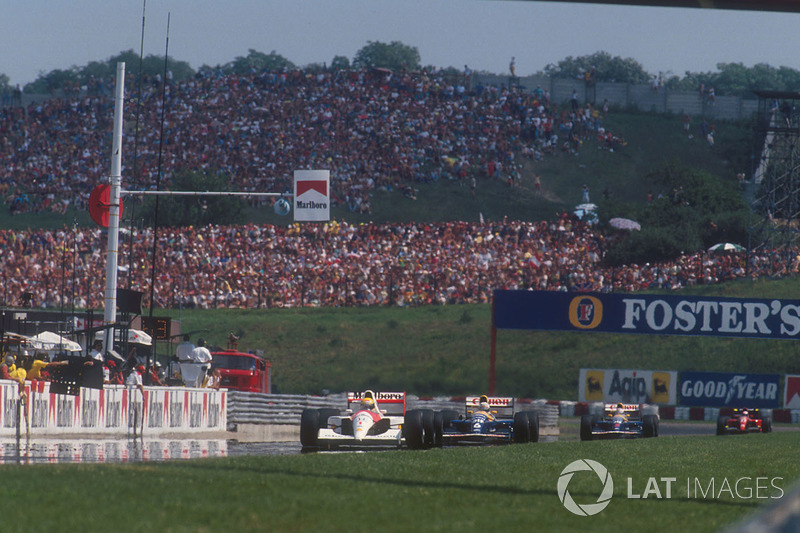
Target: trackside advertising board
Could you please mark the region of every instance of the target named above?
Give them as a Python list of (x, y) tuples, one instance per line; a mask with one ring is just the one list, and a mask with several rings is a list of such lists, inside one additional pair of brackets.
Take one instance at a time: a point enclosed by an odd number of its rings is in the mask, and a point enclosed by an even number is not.
[(547, 291), (497, 290), (494, 294), (494, 327), (498, 329), (520, 329), (700, 336), (750, 338), (800, 339), (800, 300), (718, 298), (681, 295), (570, 293)]
[(756, 408), (779, 408), (782, 399), (779, 393), (780, 375), (772, 374), (724, 373), (710, 372), (680, 372), (679, 403), (683, 406)]
[(579, 402), (595, 402), (614, 403), (618, 402), (629, 403), (647, 403), (672, 405), (676, 403), (677, 372), (672, 371), (603, 369), (580, 369), (579, 392)]
[(800, 375), (785, 375), (784, 400), (784, 407), (790, 409), (800, 409)]
[(330, 170), (295, 170), (294, 175), (294, 221), (330, 221)]

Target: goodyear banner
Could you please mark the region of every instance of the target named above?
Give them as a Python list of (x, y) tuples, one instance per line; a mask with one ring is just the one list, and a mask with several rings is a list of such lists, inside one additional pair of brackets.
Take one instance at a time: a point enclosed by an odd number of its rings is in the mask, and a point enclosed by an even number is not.
[(747, 408), (780, 408), (779, 384), (781, 375), (772, 374), (724, 373), (710, 372), (681, 372), (680, 376), (679, 395), (680, 405), (687, 406)]
[(547, 291), (497, 290), (494, 294), (494, 326), (499, 329), (518, 329), (584, 331), (618, 333), (788, 339), (800, 338), (800, 300), (716, 298), (681, 295), (570, 293)]
[(579, 383), (579, 402), (597, 402), (611, 403), (615, 402), (634, 403), (676, 404), (676, 396), (677, 372), (672, 371), (599, 369), (581, 369)]

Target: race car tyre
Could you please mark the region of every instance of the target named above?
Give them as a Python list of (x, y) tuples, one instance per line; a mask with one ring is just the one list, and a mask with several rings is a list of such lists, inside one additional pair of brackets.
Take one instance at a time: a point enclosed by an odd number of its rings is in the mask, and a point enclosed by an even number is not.
[(446, 409), (441, 411), (443, 420), (443, 429), (448, 429), (453, 427), (452, 422), (454, 420), (459, 420), (460, 416), (458, 411), (451, 409)]
[(402, 434), (406, 441), (406, 445), (411, 449), (422, 449), (424, 446), (424, 438), (423, 415), (422, 410), (417, 409), (413, 409), (406, 412), (404, 423), (402, 427)]
[(527, 412), (529, 421), (530, 433), (530, 442), (539, 442), (539, 418), (538, 414), (534, 411)]
[(423, 443), (425, 447), (430, 447), (434, 446), (434, 411), (431, 409), (422, 409), (423, 439)]
[(594, 415), (581, 415), (580, 436), (580, 441), (589, 441), (594, 439), (592, 431), (594, 419)]
[(300, 440), (303, 447), (314, 447), (318, 444), (319, 420), (319, 410), (315, 409), (304, 409), (302, 412), (301, 417)]
[(518, 412), (514, 414), (513, 425), (513, 441), (516, 443), (528, 443), (531, 439), (531, 424), (527, 412)]
[(724, 415), (720, 415), (717, 420), (717, 426), (716, 435), (720, 436), (726, 434), (726, 430), (727, 422), (729, 417)]
[(445, 430), (453, 427), (452, 421), (460, 419), (457, 411), (450, 409), (434, 412), (433, 433), (433, 446), (439, 447), (443, 446), (443, 437)]
[(643, 437), (647, 438), (656, 437), (658, 436), (658, 417), (655, 415), (643, 415)]
[(762, 417), (762, 432), (764, 433), (768, 433), (772, 432), (772, 420), (771, 416), (766, 416)]
[(433, 432), (433, 445), (440, 448), (443, 444), (443, 439), (444, 417), (442, 411), (437, 411), (434, 413)]
[(340, 412), (336, 409), (332, 408), (318, 408), (319, 416), (319, 428), (326, 428), (328, 424), (328, 419), (332, 416), (338, 416)]

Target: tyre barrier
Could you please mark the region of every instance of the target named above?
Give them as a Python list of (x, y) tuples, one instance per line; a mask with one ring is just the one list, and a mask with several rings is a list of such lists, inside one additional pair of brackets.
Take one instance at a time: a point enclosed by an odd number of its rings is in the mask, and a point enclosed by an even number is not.
[(300, 395), (266, 394), (235, 391), (228, 391), (227, 426), (229, 431), (235, 431), (238, 424), (299, 425), (304, 408), (335, 408), (346, 405), (346, 394), (341, 394), (324, 396)]

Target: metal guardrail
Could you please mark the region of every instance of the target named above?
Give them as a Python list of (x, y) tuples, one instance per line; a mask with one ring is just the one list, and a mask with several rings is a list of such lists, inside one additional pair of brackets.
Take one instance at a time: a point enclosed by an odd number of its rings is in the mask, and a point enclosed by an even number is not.
[[(343, 411), (347, 405), (346, 394), (339, 394), (323, 396), (268, 394), (228, 391), (227, 418), (228, 428), (231, 429), (239, 424), (299, 425), (302, 411), (307, 408), (335, 408)], [(532, 410), (538, 412), (541, 426), (558, 426), (559, 408), (555, 405), (547, 405), (546, 400), (524, 401), (517, 401), (517, 410)], [(407, 409), (426, 408), (435, 410), (452, 409), (459, 412), (464, 412), (464, 401), (453, 401), (447, 398), (420, 399), (415, 396), (407, 396)]]

